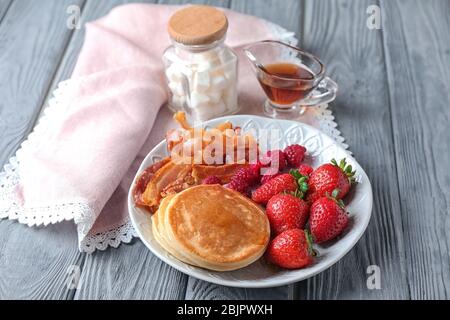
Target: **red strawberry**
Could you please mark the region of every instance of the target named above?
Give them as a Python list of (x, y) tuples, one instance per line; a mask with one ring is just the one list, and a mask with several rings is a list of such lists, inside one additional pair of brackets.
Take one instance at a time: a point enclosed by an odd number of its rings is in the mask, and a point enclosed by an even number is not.
[(309, 222), (312, 235), (317, 243), (322, 243), (333, 239), (340, 235), (347, 226), (349, 221), (349, 219), (342, 200), (336, 200), (335, 198), (329, 197), (323, 197), (314, 202), (310, 210), (310, 220)]
[(268, 169), (261, 178), (261, 184), (264, 184), (271, 180), (277, 176), (280, 175), (279, 171), (276, 169)]
[(280, 175), (280, 173), (277, 173), (273, 174), (267, 174), (263, 176), (262, 175), (261, 181), (261, 185), (265, 184), (274, 178)]
[(298, 269), (306, 267), (313, 263), (313, 258), (316, 254), (312, 248), (312, 243), (310, 235), (305, 231), (298, 229), (292, 229), (282, 233), (272, 240), (266, 252), (266, 259), (270, 262), (280, 267), (288, 269)]
[(274, 196), (285, 191), (291, 192), (295, 192), (297, 189), (297, 183), (295, 179), (292, 175), (288, 174), (281, 174), (261, 186), (253, 192), (252, 197), (253, 201), (264, 205)]
[(265, 166), (275, 168), (281, 171), (286, 167), (286, 158), (284, 152), (280, 150), (273, 150), (267, 152), (263, 161), (265, 165)]
[(309, 206), (305, 201), (290, 194), (280, 194), (271, 198), (268, 202), (266, 212), (274, 235), (277, 235), (285, 231), (292, 229), (302, 229), (304, 228), (309, 216)]
[(310, 175), (309, 184), (309, 193), (307, 199), (308, 201), (313, 202), (319, 198), (327, 195), (331, 195), (334, 190), (339, 189), (339, 194), (337, 195), (337, 199), (341, 199), (345, 197), (349, 191), (354, 180), (354, 172), (351, 165), (347, 165), (345, 159), (341, 160), (339, 166), (334, 158), (330, 164), (323, 165), (318, 168)]
[(202, 181), (202, 184), (207, 185), (221, 184), (221, 180), (216, 176), (210, 176), (206, 178)]
[(309, 177), (310, 175), (314, 170), (312, 167), (306, 164), (302, 164), (298, 167), (298, 171), (304, 176), (305, 176)]
[(296, 144), (294, 145), (288, 146), (284, 151), (285, 156), (288, 164), (292, 167), (294, 168), (299, 167), (301, 163), (304, 159), (307, 149), (300, 145)]

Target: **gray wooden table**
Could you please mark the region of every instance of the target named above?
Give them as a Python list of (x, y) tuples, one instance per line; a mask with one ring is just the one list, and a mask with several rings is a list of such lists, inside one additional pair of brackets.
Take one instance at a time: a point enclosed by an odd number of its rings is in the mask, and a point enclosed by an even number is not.
[[(366, 233), (353, 250), (334, 266), (316, 277), (290, 286), (271, 289), (251, 290), (228, 288), (207, 283), (187, 276), (167, 266), (149, 252), (139, 240), (115, 249), (89, 255), (78, 252), (76, 232), (72, 223), (35, 229), (7, 220), (0, 221), (0, 298), (63, 299), (375, 299), (450, 299), (450, 169), (450, 0), (417, 1), (339, 0), (230, 0), (202, 1), (189, 1), (212, 4), (263, 17), (296, 32), (303, 48), (317, 54), (327, 65), (332, 76), (340, 85), (339, 97), (331, 106), (341, 130), (356, 157), (370, 176), (374, 190), (374, 205), (373, 218)], [(72, 30), (66, 27), (67, 9), (70, 5), (79, 5), (84, 22), (99, 18), (117, 5), (131, 1), (111, 0), (0, 0), (0, 165), (4, 164), (30, 132), (55, 85), (70, 76), (84, 37), (84, 29)], [(372, 265), (380, 267), (381, 289), (372, 291), (367, 285), (367, 268)], [(379, 30), (367, 28), (368, 7), (374, 4), (380, 8), (382, 22)], [(79, 289), (67, 288), (68, 269), (74, 265), (79, 266), (82, 274)], [(182, 3), (186, 1), (159, 1), (159, 3)]]

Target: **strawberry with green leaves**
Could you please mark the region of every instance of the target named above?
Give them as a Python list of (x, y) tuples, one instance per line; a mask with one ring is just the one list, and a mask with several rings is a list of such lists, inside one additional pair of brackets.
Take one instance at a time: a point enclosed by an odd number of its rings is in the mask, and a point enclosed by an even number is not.
[(349, 220), (343, 201), (336, 198), (339, 194), (339, 190), (335, 189), (331, 196), (329, 195), (320, 198), (313, 203), (310, 209), (310, 218), (309, 222), (311, 233), (316, 243), (323, 243), (338, 237), (344, 230), (348, 226)]
[(327, 194), (332, 194), (334, 190), (339, 189), (339, 194), (335, 197), (338, 199), (343, 199), (348, 193), (351, 187), (356, 182), (354, 177), (355, 173), (351, 165), (347, 165), (346, 159), (342, 159), (338, 164), (334, 158), (330, 164), (325, 164), (316, 169), (309, 177), (309, 191), (306, 199), (311, 203)]
[(316, 253), (312, 247), (312, 240), (310, 235), (307, 230), (292, 229), (283, 232), (271, 241), (266, 252), (266, 259), (273, 264), (286, 269), (300, 269), (308, 266), (312, 264), (316, 255)]
[(296, 179), (298, 187), (295, 196), (301, 199), (305, 199), (304, 198), (307, 193), (309, 189), (309, 177), (305, 175), (304, 175), (298, 170), (292, 169), (291, 171), (290, 169), (290, 174)]
[(260, 204), (266, 205), (269, 200), (274, 196), (281, 193), (286, 192), (295, 192), (297, 189), (297, 183), (295, 179), (292, 175), (288, 174), (282, 174), (275, 177), (261, 186), (253, 192), (252, 196), (252, 200)]
[(266, 205), (271, 198), (281, 193), (292, 193), (299, 198), (303, 199), (308, 189), (307, 178), (299, 173), (298, 170), (291, 170), (291, 173), (280, 174), (274, 177), (262, 185), (253, 192), (252, 196), (252, 200), (260, 204)]

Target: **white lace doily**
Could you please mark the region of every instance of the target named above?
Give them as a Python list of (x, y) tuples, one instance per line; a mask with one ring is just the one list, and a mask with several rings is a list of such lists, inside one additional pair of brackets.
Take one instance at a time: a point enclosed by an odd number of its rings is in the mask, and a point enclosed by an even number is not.
[[(48, 128), (48, 124), (57, 119), (57, 115), (65, 111), (71, 98), (69, 87), (76, 84), (75, 80), (68, 80), (60, 83), (53, 93), (53, 97), (44, 111), (43, 115), (33, 131), (21, 145), (15, 156), (11, 158), (0, 173), (0, 219), (8, 218), (30, 226), (46, 226), (68, 220), (73, 220), (77, 226), (80, 251), (91, 253), (97, 250), (104, 250), (110, 246), (117, 248), (122, 242), (128, 243), (137, 235), (129, 220), (124, 223), (112, 226), (110, 230), (95, 234), (89, 233), (97, 217), (94, 209), (82, 199), (74, 199), (69, 202), (57, 204), (53, 203), (45, 206), (29, 208), (20, 203), (16, 191), (20, 184), (19, 166), (21, 153), (31, 144), (40, 143), (45, 143), (40, 137), (40, 133)], [(318, 125), (321, 130), (341, 144), (344, 148), (348, 148), (335, 122), (331, 110), (325, 105), (316, 108), (313, 122)], [(288, 31), (277, 25), (269, 23), (274, 34), (278, 35), (279, 40), (296, 46), (298, 41), (295, 37), (295, 33)]]

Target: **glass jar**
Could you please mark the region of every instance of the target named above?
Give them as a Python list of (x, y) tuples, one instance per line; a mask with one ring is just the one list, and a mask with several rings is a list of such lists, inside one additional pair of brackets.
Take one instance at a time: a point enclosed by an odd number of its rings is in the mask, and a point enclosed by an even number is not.
[[(169, 94), (169, 108), (174, 111), (184, 111), (192, 122), (203, 121), (229, 114), (236, 113), (238, 109), (237, 80), (238, 76), (238, 57), (225, 43), (227, 22), (225, 17), (226, 24), (211, 30), (216, 33), (205, 38), (205, 26), (196, 26), (203, 31), (201, 41), (196, 41), (194, 36), (189, 37), (189, 42), (182, 37), (172, 35), (172, 45), (164, 51), (163, 59)], [(224, 16), (222, 12), (214, 8), (207, 9), (217, 11)], [(194, 21), (206, 21), (197, 17)], [(192, 13), (186, 16), (192, 18)], [(219, 27), (223, 29), (217, 33)]]

